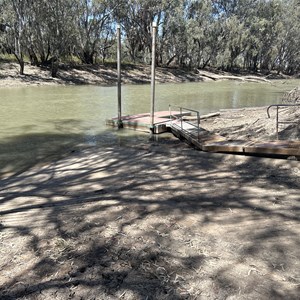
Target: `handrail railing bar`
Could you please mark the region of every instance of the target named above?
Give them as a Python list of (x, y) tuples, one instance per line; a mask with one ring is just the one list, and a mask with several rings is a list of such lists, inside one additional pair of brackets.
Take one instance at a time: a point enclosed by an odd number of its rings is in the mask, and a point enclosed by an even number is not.
[[(196, 124), (189, 121), (190, 120), (184, 120), (185, 124), (188, 124), (195, 128), (196, 131), (197, 129), (197, 136), (198, 142), (200, 139), (200, 115), (199, 111), (178, 106), (173, 106), (169, 105), (170, 122), (181, 129), (181, 130), (185, 132), (189, 135), (192, 136), (192, 134), (187, 130), (183, 128), (183, 111), (191, 112), (196, 113), (197, 118), (197, 122)], [(172, 110), (171, 109), (172, 107), (176, 108), (180, 110), (180, 115), (178, 116), (177, 114), (176, 116), (172, 114)], [(174, 124), (173, 120), (176, 120), (180, 122), (180, 127), (178, 124)]]
[[(270, 114), (269, 112), (270, 108), (275, 107), (276, 107), (276, 132), (277, 140), (279, 140), (279, 124), (285, 124), (287, 123), (283, 121), (279, 122), (279, 107), (295, 107), (300, 106), (300, 104), (275, 104), (268, 106), (267, 111), (268, 118), (270, 118)], [(291, 121), (290, 123), (292, 123)], [(296, 123), (295, 121), (294, 123)]]
[(293, 107), (300, 106), (300, 104), (275, 104), (268, 106), (267, 111), (268, 118), (270, 118), (270, 116), (269, 112), (270, 108), (275, 107)]
[(196, 110), (183, 107), (178, 106), (174, 105), (176, 106), (173, 105), (172, 107), (176, 108), (180, 108), (178, 109), (182, 108), (182, 110), (185, 110), (197, 113), (199, 111), (196, 111)]

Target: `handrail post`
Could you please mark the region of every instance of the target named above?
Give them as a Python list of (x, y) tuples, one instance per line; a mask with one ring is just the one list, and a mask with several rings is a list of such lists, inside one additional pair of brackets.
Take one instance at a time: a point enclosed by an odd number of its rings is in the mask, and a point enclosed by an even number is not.
[(182, 115), (182, 107), (180, 107), (180, 111), (181, 125), (181, 129), (183, 129), (183, 121), (182, 118), (183, 120)]
[(151, 128), (153, 132), (154, 130), (154, 123), (155, 103), (155, 75), (156, 51), (156, 42), (157, 26), (156, 22), (153, 22), (152, 25), (152, 53), (151, 72), (151, 114), (150, 112), (151, 120)]
[(270, 118), (270, 111), (269, 113), (270, 108), (275, 107), (276, 107), (276, 136), (278, 141), (279, 139), (279, 108), (282, 107), (293, 107), (300, 106), (300, 104), (275, 104), (268, 106), (267, 111), (268, 118)]
[(197, 112), (197, 123), (198, 137), (198, 143), (200, 139), (200, 114), (201, 113)]
[(269, 107), (268, 105), (267, 111), (267, 115), (269, 119), (270, 117), (270, 113), (269, 112), (270, 108), (274, 105), (270, 105)]
[(118, 108), (118, 128), (122, 128), (123, 127), (122, 120), (121, 101), (121, 83), (122, 85), (121, 76), (121, 34), (120, 29), (121, 31), (121, 26), (119, 25), (117, 25), (117, 73), (118, 81), (117, 86), (118, 86), (117, 90)]

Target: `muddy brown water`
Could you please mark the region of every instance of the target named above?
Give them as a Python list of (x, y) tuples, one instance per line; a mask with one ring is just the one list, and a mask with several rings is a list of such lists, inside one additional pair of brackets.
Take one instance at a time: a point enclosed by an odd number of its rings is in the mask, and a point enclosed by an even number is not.
[[(89, 86), (44, 86), (37, 87), (0, 88), (0, 176), (18, 173), (38, 163), (46, 163), (74, 151), (79, 147), (109, 145), (123, 145), (149, 141), (149, 134), (145, 134), (126, 130), (118, 131), (106, 127), (105, 119), (113, 117), (117, 114), (117, 87)], [(270, 84), (266, 83), (244, 83), (232, 81), (172, 84), (161, 84), (156, 86), (156, 110), (168, 110), (168, 104), (181, 106), (198, 110), (203, 114), (216, 111), (220, 109), (259, 106), (263, 106), (280, 102), (284, 92), (300, 85), (300, 80), (289, 80), (287, 81), (274, 81)], [(123, 100), (123, 114), (132, 114), (150, 111), (150, 85), (126, 85), (122, 87)], [(161, 139), (169, 138), (162, 135)]]

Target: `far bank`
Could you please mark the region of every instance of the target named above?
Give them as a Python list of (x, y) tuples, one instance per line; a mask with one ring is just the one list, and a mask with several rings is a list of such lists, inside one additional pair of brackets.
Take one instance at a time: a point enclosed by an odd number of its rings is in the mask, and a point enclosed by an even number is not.
[[(0, 62), (0, 87), (52, 85), (102, 85), (111, 86), (116, 84), (117, 80), (117, 70), (115, 64), (97, 65), (61, 65), (59, 69), (57, 78), (51, 77), (51, 71), (45, 67), (37, 67), (27, 63), (25, 66), (25, 75), (19, 75), (19, 64), (12, 62)], [(251, 81), (254, 82), (267, 82), (271, 84), (273, 79), (287, 80), (294, 78), (289, 76), (272, 74), (265, 76), (261, 74), (236, 74), (213, 70), (189, 70), (174, 68), (170, 68), (156, 67), (156, 83), (172, 83), (197, 82), (227, 80), (235, 80), (239, 82)], [(148, 65), (133, 65), (127, 64), (122, 66), (122, 80), (123, 84), (149, 84), (151, 81), (151, 67)]]

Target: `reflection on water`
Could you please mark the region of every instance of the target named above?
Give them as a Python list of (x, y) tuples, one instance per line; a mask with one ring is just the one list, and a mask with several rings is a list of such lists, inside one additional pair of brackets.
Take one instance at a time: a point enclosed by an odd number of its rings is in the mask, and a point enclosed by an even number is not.
[[(40, 87), (0, 88), (0, 174), (20, 171), (39, 162), (45, 163), (63, 155), (81, 146), (124, 145), (135, 143), (147, 143), (150, 135), (126, 130), (119, 131), (105, 127), (105, 119), (115, 116), (117, 112), (116, 87), (84, 86), (70, 86), (64, 87), (58, 86), (56, 87)], [(300, 84), (299, 80), (275, 81), (271, 84), (259, 83), (243, 83), (231, 81), (200, 83), (168, 84), (156, 85), (156, 110), (168, 110), (169, 104), (187, 107), (198, 110), (203, 114), (225, 108), (234, 108), (246, 106), (261, 106), (280, 102), (283, 92), (290, 90)], [(150, 111), (150, 85), (127, 85), (122, 87), (123, 99), (123, 114), (132, 114)]]

